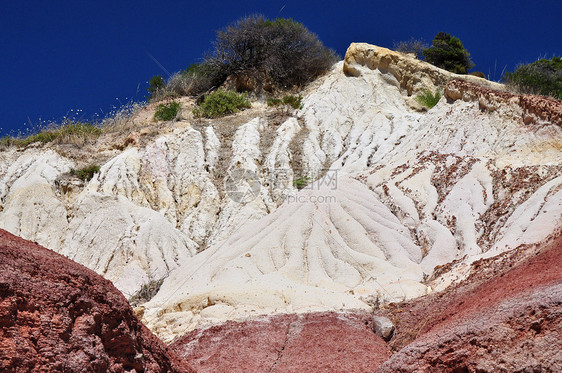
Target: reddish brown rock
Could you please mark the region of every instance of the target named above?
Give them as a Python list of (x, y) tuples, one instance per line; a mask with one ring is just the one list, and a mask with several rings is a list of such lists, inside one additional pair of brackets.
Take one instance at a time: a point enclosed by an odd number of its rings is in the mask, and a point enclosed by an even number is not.
[(0, 230), (0, 372), (122, 372), (126, 371), (147, 372), (186, 372), (193, 371), (175, 355), (145, 327), (138, 320), (124, 297), (110, 282), (88, 269), (32, 242), (27, 241)]
[(523, 247), (490, 259), (480, 261), (473, 264), (474, 272), (466, 281), (441, 293), (405, 303), (393, 305), (386, 314), (397, 324), (396, 337), (391, 343), (397, 352), (376, 371), (385, 372), (441, 371), (446, 372), (562, 372), (562, 279), (562, 235), (545, 244)]
[(519, 95), (487, 88), (478, 84), (459, 79), (452, 79), (447, 84), (445, 88), (445, 94), (450, 100), (478, 101), (480, 108), (489, 111), (495, 111), (501, 106), (511, 106), (520, 108), (523, 122), (527, 124), (543, 121), (562, 126), (562, 101), (552, 98), (535, 95)]
[(198, 372), (372, 372), (389, 357), (389, 349), (381, 338), (374, 334), (371, 328), (371, 315), (364, 313), (312, 313), (303, 315), (288, 314), (271, 316), (244, 322), (229, 322), (206, 329), (193, 331), (170, 345), (178, 354), (187, 359)]

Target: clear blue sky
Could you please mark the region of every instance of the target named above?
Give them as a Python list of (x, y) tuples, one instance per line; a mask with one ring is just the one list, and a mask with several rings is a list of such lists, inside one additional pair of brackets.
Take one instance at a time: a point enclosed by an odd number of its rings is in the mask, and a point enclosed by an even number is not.
[(85, 120), (104, 114), (130, 99), (141, 100), (145, 97), (147, 81), (151, 76), (166, 73), (150, 58), (149, 53), (169, 72), (178, 71), (199, 60), (204, 52), (210, 50), (216, 30), (246, 15), (260, 13), (269, 18), (283, 17), (297, 19), (318, 35), (325, 45), (334, 49), (343, 57), (350, 42), (366, 42), (391, 48), (393, 42), (416, 37), (430, 42), (437, 32), (444, 31), (461, 38), (476, 65), (474, 69), (499, 79), (505, 66), (511, 71), (519, 62), (527, 63), (542, 57), (562, 54), (562, 0), (521, 1), (517, 0), (503, 1), (375, 1), (228, 1), (69, 1), (27, 1), (3, 0), (0, 18), (0, 77), (2, 84), (0, 103), (0, 134), (15, 134), (40, 121), (58, 120), (79, 110)]

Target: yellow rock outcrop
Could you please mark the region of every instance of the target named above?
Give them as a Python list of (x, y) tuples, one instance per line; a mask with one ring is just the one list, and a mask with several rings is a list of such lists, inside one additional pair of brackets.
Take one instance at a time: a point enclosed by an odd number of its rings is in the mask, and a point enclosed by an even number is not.
[(352, 43), (345, 54), (343, 69), (346, 74), (353, 76), (360, 76), (361, 74), (359, 66), (363, 66), (373, 70), (377, 69), (384, 74), (391, 74), (397, 81), (401, 90), (406, 92), (408, 96), (414, 95), (423, 89), (428, 89), (432, 90), (444, 88), (448, 81), (452, 79), (460, 79), (481, 85), (487, 88), (499, 90), (504, 90), (504, 85), (489, 81), (485, 79), (470, 75), (461, 75), (452, 73), (420, 60), (411, 55), (398, 52), (385, 48), (365, 43)]

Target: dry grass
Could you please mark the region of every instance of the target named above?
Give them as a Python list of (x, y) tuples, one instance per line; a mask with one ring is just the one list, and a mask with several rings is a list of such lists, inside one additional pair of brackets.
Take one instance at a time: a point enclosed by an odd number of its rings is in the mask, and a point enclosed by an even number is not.
[(3, 146), (12, 146), (23, 147), (35, 143), (74, 144), (72, 145), (82, 146), (89, 140), (97, 139), (102, 134), (102, 129), (98, 125), (76, 121), (68, 121), (58, 125), (52, 125), (43, 129), (36, 133), (26, 137), (20, 138), (6, 137), (1, 140)]

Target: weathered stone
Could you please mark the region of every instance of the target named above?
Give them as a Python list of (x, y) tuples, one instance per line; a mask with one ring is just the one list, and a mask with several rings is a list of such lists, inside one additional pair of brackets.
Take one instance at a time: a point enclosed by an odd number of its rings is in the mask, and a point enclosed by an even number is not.
[(347, 74), (358, 77), (361, 73), (357, 66), (363, 66), (373, 70), (377, 69), (384, 73), (391, 73), (397, 80), (401, 88), (405, 90), (409, 96), (419, 93), (423, 89), (434, 89), (444, 87), (449, 80), (454, 79), (460, 79), (476, 83), (482, 86), (503, 91), (503, 85), (478, 77), (471, 75), (463, 75), (455, 74), (420, 60), (411, 55), (394, 51), (381, 47), (365, 43), (352, 43), (346, 52), (343, 69)]
[(156, 372), (189, 372), (193, 371), (138, 321), (123, 295), (107, 280), (88, 269), (36, 244), (22, 239), (0, 230), (0, 372), (45, 372), (49, 371), (80, 372), (114, 372), (133, 371)]
[(388, 341), (392, 338), (395, 328), (395, 326), (390, 319), (386, 318), (388, 317), (374, 315), (373, 318), (373, 329), (376, 334), (384, 339)]
[(408, 302), (392, 305), (389, 313), (397, 322), (396, 336), (391, 343), (396, 351), (390, 359), (378, 368), (377, 372), (416, 372), (421, 371), (466, 372), (491, 372), (536, 371), (557, 372), (562, 371), (562, 340), (559, 335), (562, 328), (562, 237), (560, 233), (544, 243), (521, 247), (496, 257), (475, 262), (471, 267), (471, 275), (465, 281), (442, 292)]
[(520, 95), (493, 89), (477, 84), (460, 79), (452, 79), (447, 84), (445, 90), (445, 95), (452, 100), (476, 101), (481, 109), (492, 112), (501, 108), (512, 107), (512, 112), (518, 114), (523, 122), (527, 124), (531, 124), (550, 123), (562, 126), (562, 101), (552, 98), (535, 95)]

